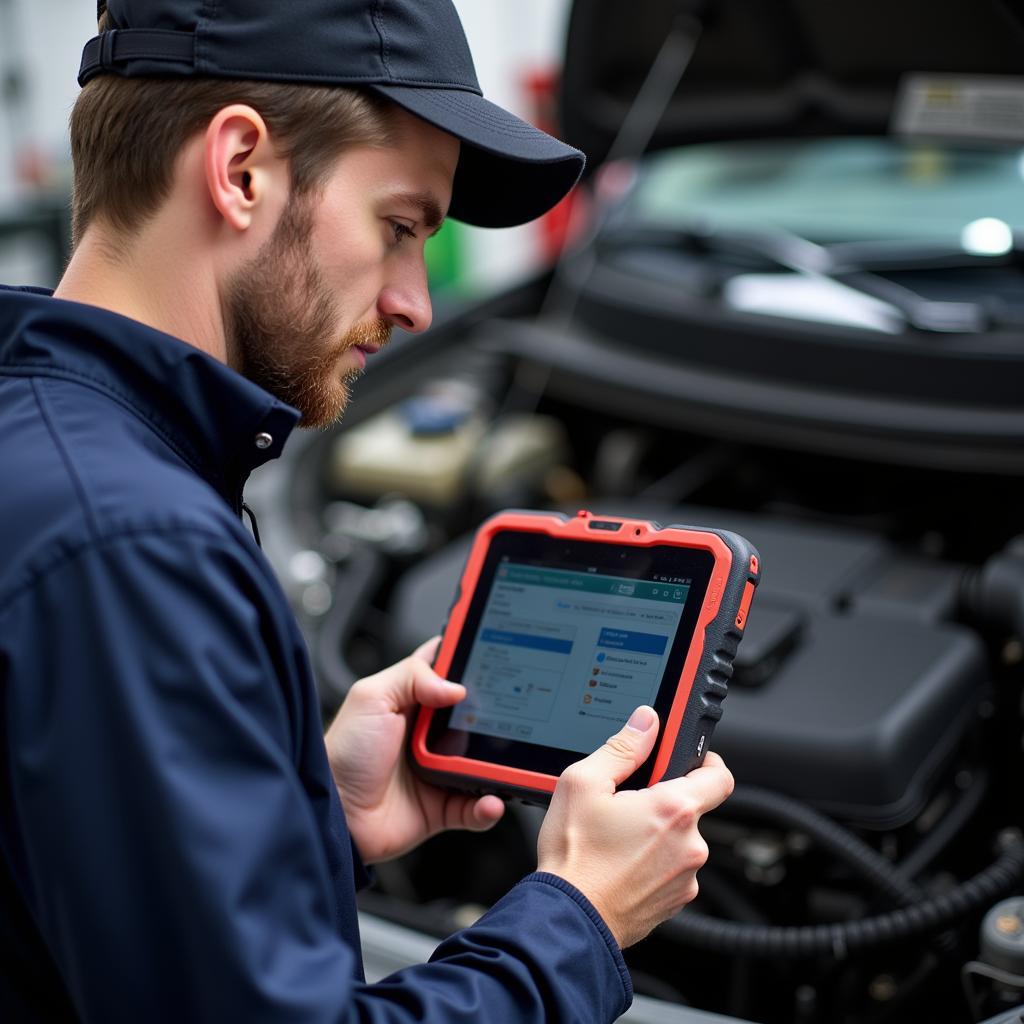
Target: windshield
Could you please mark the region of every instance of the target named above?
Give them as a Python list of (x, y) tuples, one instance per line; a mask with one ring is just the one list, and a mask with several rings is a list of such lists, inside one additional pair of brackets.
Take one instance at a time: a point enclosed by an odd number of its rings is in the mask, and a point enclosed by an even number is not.
[(832, 139), (751, 141), (696, 145), (652, 155), (644, 161), (642, 175), (628, 205), (627, 218), (666, 228), (692, 226), (695, 222), (710, 229), (752, 231), (781, 229), (824, 244), (847, 241), (908, 241), (960, 246), (974, 234), (976, 249), (1000, 252), (1000, 241), (1024, 227), (1024, 150), (952, 148), (886, 138), (836, 138)]

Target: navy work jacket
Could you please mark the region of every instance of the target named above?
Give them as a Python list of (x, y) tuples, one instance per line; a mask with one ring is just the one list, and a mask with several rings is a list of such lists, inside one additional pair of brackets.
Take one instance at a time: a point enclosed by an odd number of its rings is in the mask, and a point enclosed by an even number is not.
[(354, 891), (361, 872), (327, 763), (318, 705), (304, 642), (276, 579), (239, 516), (243, 483), (253, 468), (278, 454), (298, 414), (227, 367), (181, 341), (116, 314), (23, 289), (0, 291), (0, 1020), (111, 1022), (401, 1022), (608, 1021), (622, 1013), (632, 999), (628, 974), (612, 935), (584, 896), (557, 876), (528, 875), (476, 924), (443, 942), (431, 959), (371, 986), (363, 982)]

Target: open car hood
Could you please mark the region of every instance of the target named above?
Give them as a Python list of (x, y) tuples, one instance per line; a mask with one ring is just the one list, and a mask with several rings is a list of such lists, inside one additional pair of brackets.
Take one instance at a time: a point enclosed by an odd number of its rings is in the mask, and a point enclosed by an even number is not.
[(889, 125), (900, 81), (909, 72), (973, 75), (1024, 75), (1024, 2), (1017, 0), (753, 0), (575, 0), (570, 17), (561, 101), (562, 136), (587, 153), (591, 170), (603, 160), (660, 48), (679, 18), (701, 26), (694, 55), (647, 148), (658, 149), (695, 142), (772, 137), (885, 133)]

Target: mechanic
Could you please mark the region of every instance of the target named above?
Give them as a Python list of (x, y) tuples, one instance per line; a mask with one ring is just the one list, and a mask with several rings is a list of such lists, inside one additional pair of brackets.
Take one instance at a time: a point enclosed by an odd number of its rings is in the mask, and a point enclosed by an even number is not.
[(430, 646), (354, 687), (324, 739), (314, 682), (297, 622), (243, 518), (242, 487), (251, 469), (278, 455), (293, 425), (327, 426), (342, 413), (351, 381), (396, 326), (415, 333), (430, 325), (423, 244), (447, 214), (481, 225), (519, 224), (544, 212), (575, 184), (583, 156), (484, 100), (451, 0), (148, 0), (111, 0), (81, 64), (82, 91), (72, 116), (75, 251), (55, 296), (27, 289), (0, 292), (0, 709), (0, 1017), (6, 1021), (611, 1021), (629, 1006), (632, 991), (621, 951), (695, 896), (695, 873), (707, 857), (697, 819), (728, 796), (733, 780), (716, 756), (689, 776), (642, 791), (614, 791), (653, 747), (656, 714), (644, 706), (602, 748), (565, 772), (539, 835), (538, 871), (525, 878), (476, 923), (441, 943), (432, 959), (370, 986), (362, 978), (355, 896), (369, 864), (399, 855), (443, 828), (488, 829), (503, 814), (501, 800), (447, 794), (414, 780), (402, 755), (407, 711), (418, 701), (438, 708), (461, 700), (465, 690), (431, 672)]

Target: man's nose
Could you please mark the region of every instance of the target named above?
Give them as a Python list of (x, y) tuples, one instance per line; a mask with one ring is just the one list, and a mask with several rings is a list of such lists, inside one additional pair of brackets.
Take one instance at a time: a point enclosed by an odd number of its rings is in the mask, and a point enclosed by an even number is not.
[(407, 267), (384, 287), (379, 295), (378, 307), (381, 317), (391, 324), (411, 333), (418, 333), (427, 329), (432, 322), (432, 308), (429, 293), (425, 266), (421, 263), (418, 267)]

